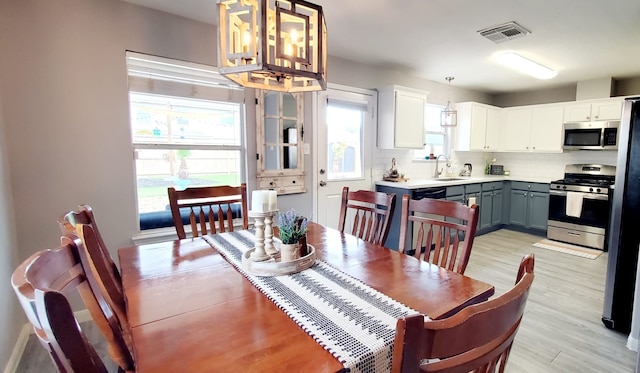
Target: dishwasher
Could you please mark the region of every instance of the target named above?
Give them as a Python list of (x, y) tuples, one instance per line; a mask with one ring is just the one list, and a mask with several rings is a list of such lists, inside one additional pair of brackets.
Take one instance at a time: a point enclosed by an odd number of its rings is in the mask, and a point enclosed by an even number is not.
[[(443, 188), (422, 188), (413, 190), (412, 199), (416, 200), (420, 200), (425, 198), (438, 199), (445, 199), (446, 195), (446, 188), (442, 187)], [(416, 243), (419, 228), (419, 224), (412, 224), (412, 230), (410, 236), (406, 241), (411, 243), (405, 246), (405, 253), (408, 255), (414, 256), (415, 252), (414, 248)], [(431, 215), (420, 213), (416, 213), (417, 216), (426, 217), (431, 217), (435, 219), (441, 219), (441, 216)], [(425, 248), (423, 245), (422, 252), (424, 252)]]
[[(386, 247), (397, 251), (399, 248), (399, 236), (401, 221), (402, 199), (405, 194), (410, 196), (410, 198), (415, 199), (431, 198), (438, 199), (444, 199), (446, 196), (446, 187), (432, 187), (411, 189), (400, 186), (376, 185), (376, 191), (396, 195), (395, 206), (387, 239), (384, 245)], [(411, 230), (407, 232), (407, 236), (412, 237), (414, 236)], [(404, 249), (411, 249), (411, 245), (404, 245)], [(411, 242), (408, 238), (407, 242)]]

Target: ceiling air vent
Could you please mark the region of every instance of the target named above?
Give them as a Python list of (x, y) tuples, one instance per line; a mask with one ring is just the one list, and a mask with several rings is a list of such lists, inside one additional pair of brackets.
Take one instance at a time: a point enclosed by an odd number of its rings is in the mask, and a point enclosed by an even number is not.
[(479, 34), (496, 43), (501, 43), (510, 40), (525, 36), (531, 32), (515, 22), (509, 22), (504, 24), (483, 29), (478, 31)]

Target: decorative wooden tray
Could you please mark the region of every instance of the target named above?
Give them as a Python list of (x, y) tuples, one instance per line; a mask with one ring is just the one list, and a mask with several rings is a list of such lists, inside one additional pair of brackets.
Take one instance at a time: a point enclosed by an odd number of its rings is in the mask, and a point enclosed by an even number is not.
[(276, 276), (292, 274), (310, 268), (315, 263), (316, 257), (316, 251), (313, 245), (308, 244), (308, 254), (298, 259), (288, 262), (281, 262), (279, 253), (273, 256), (268, 260), (260, 262), (256, 262), (249, 259), (250, 255), (256, 249), (254, 248), (244, 253), (242, 260), (242, 266), (244, 270), (251, 274), (259, 276)]

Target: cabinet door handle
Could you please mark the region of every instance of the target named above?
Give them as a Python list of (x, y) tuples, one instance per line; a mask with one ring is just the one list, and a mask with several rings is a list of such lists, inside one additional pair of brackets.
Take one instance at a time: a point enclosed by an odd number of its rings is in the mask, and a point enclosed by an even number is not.
[(321, 181), (320, 180), (319, 185), (322, 187), (326, 186), (326, 182), (325, 181)]
[(596, 115), (595, 118), (596, 119), (598, 119), (600, 117)]
[(527, 192), (526, 191), (523, 195), (525, 198), (527, 196)]

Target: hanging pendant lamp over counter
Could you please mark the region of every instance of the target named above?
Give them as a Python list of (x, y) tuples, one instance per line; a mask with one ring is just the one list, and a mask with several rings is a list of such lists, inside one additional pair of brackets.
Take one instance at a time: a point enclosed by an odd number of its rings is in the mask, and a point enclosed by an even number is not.
[(457, 112), (454, 107), (451, 103), (451, 89), (450, 85), (454, 77), (445, 77), (449, 84), (448, 91), (449, 89), (447, 105), (441, 113), (441, 117), (440, 126), (443, 127), (453, 127), (457, 125)]

